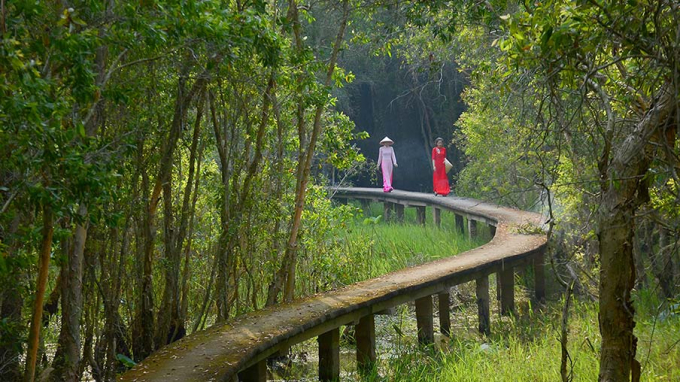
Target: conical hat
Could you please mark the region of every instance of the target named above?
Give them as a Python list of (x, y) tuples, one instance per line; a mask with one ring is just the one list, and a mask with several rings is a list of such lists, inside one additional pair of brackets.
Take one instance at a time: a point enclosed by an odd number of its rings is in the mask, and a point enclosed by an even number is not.
[(387, 143), (392, 144), (395, 142), (390, 139), (390, 138), (386, 136), (386, 137), (381, 140), (380, 143), (381, 144)]

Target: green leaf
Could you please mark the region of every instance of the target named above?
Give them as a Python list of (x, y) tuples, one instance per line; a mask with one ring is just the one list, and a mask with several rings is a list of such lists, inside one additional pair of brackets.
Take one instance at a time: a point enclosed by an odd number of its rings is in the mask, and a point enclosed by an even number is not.
[(128, 357), (120, 353), (116, 355), (116, 359), (120, 361), (122, 363), (127, 367), (130, 368), (134, 367), (136, 364), (133, 360)]
[(382, 219), (382, 215), (378, 215), (378, 216), (366, 218), (363, 222), (364, 225), (377, 225)]
[(549, 40), (552, 35), (553, 30), (551, 26), (548, 26), (544, 31), (541, 37), (541, 47), (545, 49)]
[(72, 22), (76, 24), (81, 26), (85, 26), (87, 25), (86, 22), (76, 16), (72, 16), (71, 19)]
[(12, 67), (16, 70), (20, 70), (24, 68), (24, 66), (23, 62), (19, 59), (15, 57), (11, 57), (10, 59)]

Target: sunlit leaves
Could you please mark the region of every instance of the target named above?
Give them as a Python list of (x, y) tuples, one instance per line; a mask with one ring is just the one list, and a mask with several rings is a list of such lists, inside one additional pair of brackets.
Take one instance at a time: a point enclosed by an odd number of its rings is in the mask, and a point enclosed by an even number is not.
[(364, 139), (368, 138), (368, 134), (364, 132), (353, 134), (354, 124), (345, 114), (336, 112), (326, 116), (327, 123), (322, 140), (322, 151), (327, 157), (326, 161), (339, 170), (344, 170), (355, 164), (364, 162), (365, 158), (351, 142), (356, 139)]
[(680, 204), (678, 204), (678, 197), (680, 189), (675, 179), (669, 179), (663, 184), (653, 187), (650, 191), (650, 197), (651, 199), (650, 204), (658, 211), (662, 213), (665, 218), (677, 220), (680, 216)]

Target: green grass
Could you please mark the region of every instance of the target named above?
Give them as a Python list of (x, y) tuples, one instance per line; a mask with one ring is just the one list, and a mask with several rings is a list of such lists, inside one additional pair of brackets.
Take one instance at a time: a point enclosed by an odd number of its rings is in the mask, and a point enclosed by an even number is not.
[(382, 221), (382, 204), (373, 203), (370, 210), (356, 216), (345, 232), (339, 234), (336, 243), (344, 257), (333, 271), (340, 284), (347, 284), (380, 276), (393, 271), (441, 258), (451, 256), (478, 247), (491, 239), (488, 229), (480, 234), (478, 239), (471, 240), (466, 235), (455, 231), (453, 214), (442, 212), (442, 221), (441, 228), (437, 228), (431, 221), (424, 226), (416, 225), (415, 209), (406, 209), (403, 224)]
[[(418, 350), (416, 345), (405, 348), (398, 358), (393, 358), (381, 365), (378, 375), (373, 376), (369, 381), (404, 381), (411, 382), (440, 381), (444, 382), (469, 381), (559, 381), (561, 352), (559, 342), (562, 302), (556, 301), (548, 304), (538, 313), (524, 314), (519, 318), (498, 320), (497, 314), (493, 318), (492, 336), (484, 338), (474, 333), (474, 328), (458, 328), (445, 346), (435, 351)], [(660, 309), (661, 302), (649, 293), (642, 293), (637, 296), (638, 311), (636, 333), (639, 340), (637, 358), (642, 364), (642, 381), (680, 381), (680, 316), (663, 315), (667, 303)], [(568, 348), (572, 363), (569, 368), (573, 373), (573, 381), (594, 381), (598, 378), (600, 337), (597, 321), (597, 303), (577, 301), (572, 306), (569, 322), (569, 339)], [(469, 306), (454, 314), (452, 322), (467, 314), (475, 307)]]

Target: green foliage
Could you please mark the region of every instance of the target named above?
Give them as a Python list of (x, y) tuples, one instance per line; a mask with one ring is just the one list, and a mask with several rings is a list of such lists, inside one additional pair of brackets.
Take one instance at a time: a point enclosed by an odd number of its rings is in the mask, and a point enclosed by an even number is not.
[(677, 221), (680, 217), (680, 206), (678, 205), (676, 195), (678, 195), (678, 186), (675, 179), (667, 179), (664, 185), (659, 183), (663, 182), (665, 177), (662, 175), (659, 181), (655, 182), (659, 184), (650, 190), (650, 203), (653, 208), (661, 213), (665, 218)]
[(531, 127), (523, 125), (523, 121), (512, 118), (512, 109), (500, 115), (499, 110), (503, 110), (502, 101), (491, 93), (492, 85), (488, 83), (479, 83), (480, 88), (469, 89), (464, 96), (470, 107), (456, 123), (462, 128), (457, 141), (462, 147), (469, 161), (465, 169), (461, 172), (458, 184), (458, 193), (527, 209), (535, 205), (540, 194), (535, 187), (535, 181), (542, 176), (541, 168), (535, 165), (537, 156), (550, 156), (550, 152), (535, 152), (533, 148), (535, 143), (536, 135), (532, 133)]
[(23, 328), (23, 326), (7, 317), (0, 318), (0, 334), (2, 334), (0, 337), (0, 346), (4, 348), (13, 348), (14, 351), (18, 352), (22, 351), (22, 343), (24, 339), (25, 334)]
[[(455, 58), (461, 70), (470, 75), (471, 84), (463, 94), (468, 109), (455, 124), (461, 129), (454, 140), (463, 147), (468, 163), (458, 178), (457, 193), (529, 209), (545, 205), (549, 196), (558, 228), (569, 229), (593, 222), (599, 201), (602, 172), (607, 170), (613, 147), (619, 147), (626, 138), (632, 121), (638, 120), (643, 105), (649, 105), (651, 98), (672, 71), (662, 51), (673, 44), (660, 36), (660, 30), (677, 24), (672, 10), (654, 2), (613, 2), (577, 4), (573, 2), (554, 0), (505, 8), (497, 7), (487, 15), (494, 20), (486, 23), (468, 23), (465, 15), (458, 13), (449, 17), (431, 18), (431, 24), (441, 27), (449, 20), (456, 23), (458, 32), (449, 46), (457, 52)], [(654, 160), (650, 181), (654, 186), (652, 203), (668, 211), (675, 198), (666, 160)], [(582, 233), (592, 229), (584, 228), (573, 236), (577, 243), (588, 239)], [(653, 23), (644, 17), (656, 11), (661, 10)], [(616, 187), (620, 183), (613, 174), (611, 184)], [(429, 36), (435, 36), (434, 27), (428, 27)], [(428, 42), (427, 38), (419, 37), (416, 42)]]
[[(543, 311), (515, 320), (492, 321), (492, 335), (488, 338), (480, 338), (469, 328), (454, 329), (453, 338), (440, 349), (432, 353), (418, 351), (416, 344), (407, 344), (398, 353), (398, 357), (390, 357), (380, 369), (383, 380), (394, 381), (505, 381), (509, 380), (528, 381), (552, 381), (560, 379), (560, 353), (559, 336), (562, 305), (558, 302), (552, 302)], [(639, 350), (650, 357), (643, 360), (642, 378), (653, 380), (673, 380), (678, 377), (678, 371), (674, 366), (680, 359), (680, 350), (672, 343), (678, 339), (674, 334), (680, 324), (677, 319), (661, 323), (655, 319), (652, 311), (642, 311), (642, 318), (635, 327), (639, 337), (646, 340)], [(597, 303), (575, 301), (570, 315), (568, 347), (571, 361), (568, 369), (573, 371), (574, 381), (589, 381), (597, 379), (599, 366), (598, 360), (600, 343), (597, 320)], [(453, 320), (464, 320), (468, 315), (475, 316), (476, 306), (467, 306), (454, 314)], [(474, 326), (475, 319), (466, 321), (470, 326)]]
[[(166, 307), (158, 300), (172, 277), (185, 284), (176, 292), (184, 301), (182, 319), (188, 330), (197, 317), (209, 323), (215, 316), (215, 258), (227, 257), (231, 316), (261, 307), (288, 237), (296, 187), (298, 152), (306, 149), (308, 132), (296, 130), (298, 99), (309, 127), (314, 116), (306, 110), (321, 105), (323, 126), (315, 161), (343, 170), (364, 161), (350, 140), (367, 138), (367, 134), (353, 132), (354, 125), (347, 116), (333, 111), (332, 87), (353, 81), (353, 74), (338, 69), (329, 88), (318, 79), (327, 72), (327, 47), (320, 40), (299, 52), (294, 46), (291, 21), (286, 18), (286, 6), (260, 1), (235, 3), (212, 0), (197, 2), (153, 1), (104, 3), (88, 0), (75, 0), (67, 4), (23, 1), (5, 2), (0, 49), (0, 284), (17, 286), (20, 308), (27, 307), (33, 295), (37, 253), (42, 235), (42, 207), (49, 206), (54, 214), (55, 231), (47, 294), (51, 292), (60, 268), (66, 265), (75, 224), (87, 226), (83, 315), (93, 336), (84, 344), (108, 340), (106, 324), (120, 329), (116, 360), (97, 360), (101, 365), (126, 364), (139, 347), (139, 312), (142, 293), (150, 290), (151, 309), (161, 317)], [(320, 253), (332, 239), (328, 234), (346, 222), (349, 211), (332, 208), (324, 190), (311, 182), (300, 240), (305, 253)], [(2, 332), (20, 358), (25, 340), (22, 336), (31, 309), (22, 309), (23, 317), (3, 323)], [(56, 340), (58, 328), (49, 328), (44, 335), (51, 347)], [(306, 11), (302, 11), (308, 31), (315, 20)], [(151, 200), (157, 185), (169, 187)], [(142, 264), (148, 249), (151, 270)], [(76, 213), (82, 205), (88, 207), (86, 217)], [(195, 173), (191, 185), (187, 176), (191, 165)], [(220, 159), (220, 150), (228, 156), (224, 168)], [(161, 170), (166, 164), (171, 170), (167, 176)], [(8, 297), (0, 290), (0, 304)], [(113, 316), (117, 322), (102, 323)], [(194, 130), (197, 148), (192, 149)], [(229, 245), (220, 247), (222, 237)]]
[(364, 218), (363, 225), (376, 225), (380, 223), (382, 219), (382, 215), (376, 215), (378, 216), (370, 217), (369, 217), (365, 219)]
[(350, 120), (348, 116), (340, 112), (336, 112), (327, 117), (326, 126), (322, 140), (322, 144), (321, 151), (327, 155), (326, 161), (338, 170), (344, 170), (354, 165), (365, 162), (365, 158), (351, 141), (356, 140), (367, 139), (369, 135), (365, 132), (353, 133), (355, 127), (354, 122)]
[(526, 235), (540, 235), (545, 234), (545, 233), (544, 229), (539, 226), (537, 226), (533, 224), (527, 224), (529, 223), (525, 224), (522, 224), (515, 227), (511, 227), (511, 232), (515, 232)]
[(136, 364), (133, 360), (126, 356), (122, 354), (117, 354), (116, 357), (125, 367), (130, 368), (134, 367)]

